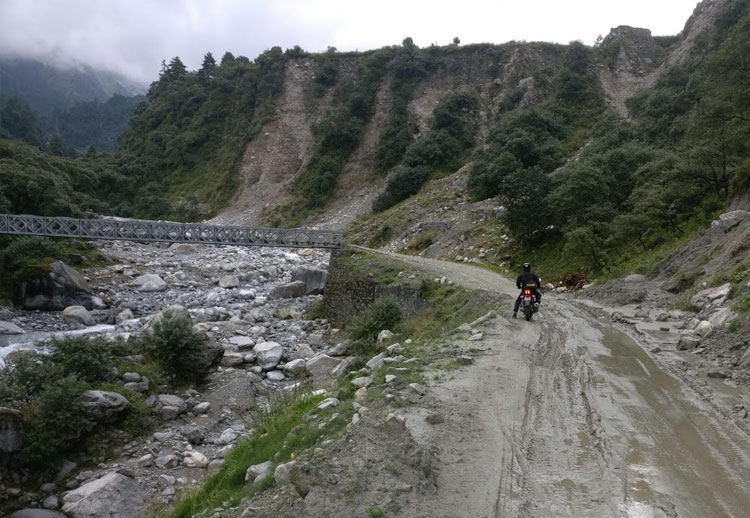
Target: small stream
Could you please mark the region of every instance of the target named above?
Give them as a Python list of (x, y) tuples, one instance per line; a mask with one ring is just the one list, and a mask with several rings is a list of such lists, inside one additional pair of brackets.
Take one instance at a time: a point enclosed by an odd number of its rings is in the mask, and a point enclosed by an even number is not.
[(99, 324), (81, 329), (68, 331), (33, 331), (22, 334), (10, 335), (0, 335), (0, 367), (4, 366), (4, 358), (10, 353), (17, 350), (32, 350), (43, 351), (44, 349), (39, 344), (54, 339), (62, 339), (66, 337), (96, 334), (110, 334), (116, 332), (117, 326), (113, 325)]

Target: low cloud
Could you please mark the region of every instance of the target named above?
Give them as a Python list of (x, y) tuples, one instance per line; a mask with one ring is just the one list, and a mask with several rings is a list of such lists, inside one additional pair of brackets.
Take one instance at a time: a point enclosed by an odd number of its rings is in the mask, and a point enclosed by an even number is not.
[(144, 83), (156, 79), (162, 62), (178, 55), (191, 70), (200, 66), (204, 53), (211, 51), (218, 59), (226, 51), (252, 58), (274, 45), (288, 48), (298, 45), (307, 50), (320, 51), (331, 45), (343, 50), (362, 50), (400, 43), (404, 37), (411, 36), (418, 45), (447, 44), (457, 35), (463, 43), (478, 42), (499, 43), (512, 40), (568, 42), (577, 39), (591, 44), (599, 33), (606, 34), (612, 26), (624, 24), (651, 28), (655, 34), (677, 34), (695, 5), (694, 0), (675, 0), (659, 2), (640, 0), (616, 4), (583, 0), (564, 2), (548, 0), (525, 2), (502, 0), (469, 0), (451, 4), (431, 1), (382, 0), (377, 2), (342, 0), (216, 0), (212, 1), (198, 0), (1, 0), (0, 5), (0, 52), (5, 55), (32, 57), (63, 63), (83, 62), (98, 68), (120, 72)]

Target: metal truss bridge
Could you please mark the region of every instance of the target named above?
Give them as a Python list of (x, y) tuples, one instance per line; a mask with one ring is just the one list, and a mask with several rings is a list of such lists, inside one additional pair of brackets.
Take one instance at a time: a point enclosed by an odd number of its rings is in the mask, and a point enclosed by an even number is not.
[(0, 214), (0, 234), (12, 234), (92, 239), (225, 245), (310, 248), (341, 248), (343, 244), (343, 233), (339, 231), (331, 231), (296, 228), (292, 229), (258, 228), (179, 223), (170, 222), (108, 218), (81, 219), (62, 217), (44, 217), (29, 215), (14, 215)]

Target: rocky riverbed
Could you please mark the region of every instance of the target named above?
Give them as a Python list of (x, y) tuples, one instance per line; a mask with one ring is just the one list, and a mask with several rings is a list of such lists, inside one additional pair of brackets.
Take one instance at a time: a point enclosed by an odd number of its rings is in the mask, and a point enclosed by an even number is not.
[[(151, 434), (126, 443), (116, 433), (111, 439), (113, 456), (93, 459), (84, 466), (68, 462), (58, 477), (33, 492), (27, 491), (23, 474), (5, 471), (0, 488), (0, 498), (16, 500), (18, 507), (63, 511), (70, 516), (113, 516), (112, 495), (128, 495), (125, 500), (169, 504), (181, 489), (193, 486), (222, 465), (224, 456), (238, 441), (252, 435), (246, 424), (251, 411), (267, 404), (275, 393), (296, 388), (300, 379), (323, 380), (345, 365), (346, 344), (335, 344), (336, 332), (325, 320), (307, 320), (303, 314), (310, 303), (319, 298), (325, 284), (329, 254), (319, 250), (250, 249), (242, 247), (177, 245), (167, 246), (108, 241), (100, 246), (102, 252), (113, 258), (116, 264), (83, 272), (93, 292), (103, 303), (98, 309), (57, 312), (24, 311), (5, 306), (0, 312), (6, 343), (22, 343), (45, 332), (72, 332), (93, 329), (124, 337), (143, 331), (155, 315), (167, 308), (188, 313), (197, 329), (204, 332), (224, 351), (217, 369), (210, 374), (204, 389), (171, 394), (135, 373), (124, 373), (117, 382), (143, 394), (163, 423)], [(328, 345), (323, 335), (334, 340)], [(59, 516), (30, 514), (22, 516)]]

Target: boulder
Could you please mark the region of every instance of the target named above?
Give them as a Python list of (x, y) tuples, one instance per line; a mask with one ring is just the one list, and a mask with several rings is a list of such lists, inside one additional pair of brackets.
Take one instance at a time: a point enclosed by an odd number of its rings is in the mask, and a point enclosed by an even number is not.
[(340, 360), (331, 357), (322, 353), (319, 353), (306, 361), (305, 368), (312, 377), (323, 377), (330, 376), (335, 368), (340, 364)]
[(716, 328), (722, 327), (738, 315), (728, 307), (723, 307), (713, 313), (708, 317), (708, 321)]
[(280, 382), (286, 379), (286, 377), (282, 371), (280, 370), (271, 370), (266, 375), (268, 380), (274, 382)]
[(246, 349), (254, 346), (255, 342), (253, 339), (247, 336), (237, 335), (232, 337), (228, 340), (231, 344), (236, 345), (239, 350)]
[(307, 359), (311, 358), (315, 355), (315, 351), (307, 344), (297, 344), (295, 348), (296, 354), (301, 357)]
[(208, 459), (204, 454), (195, 450), (184, 452), (183, 463), (186, 467), (205, 468), (208, 466), (210, 461)]
[(211, 406), (210, 402), (203, 402), (199, 403), (193, 407), (192, 412), (197, 415), (204, 414), (205, 414), (210, 410)]
[(290, 484), (291, 473), (292, 469), (296, 464), (296, 461), (291, 461), (286, 463), (278, 465), (274, 471), (274, 478), (277, 486), (284, 486)]
[(301, 281), (306, 285), (305, 294), (322, 294), (324, 291), (328, 274), (326, 270), (304, 267), (300, 267), (293, 272), (291, 278), (292, 281)]
[(123, 413), (127, 411), (130, 405), (129, 401), (123, 396), (115, 392), (110, 392), (98, 390), (88, 390), (83, 393), (81, 397), (82, 403), (89, 413), (97, 423), (111, 423), (116, 421)]
[(202, 430), (197, 425), (193, 423), (189, 423), (181, 427), (179, 430), (182, 436), (184, 436), (190, 443), (195, 445), (202, 443), (204, 439), (204, 434)]
[(161, 407), (174, 407), (178, 409), (179, 413), (184, 413), (187, 409), (187, 405), (186, 401), (178, 396), (174, 395), (164, 394), (160, 394), (157, 398), (157, 410)]
[(376, 355), (369, 360), (366, 364), (367, 368), (373, 369), (381, 366), (384, 362), (385, 356), (385, 352)]
[(11, 322), (4, 321), (0, 321), (0, 335), (8, 335), (23, 334), (26, 332), (22, 328)]
[(133, 313), (130, 309), (125, 309), (121, 311), (115, 316), (115, 323), (120, 324), (128, 320), (131, 320), (135, 318), (134, 314)]
[(219, 287), (226, 289), (236, 288), (240, 286), (240, 281), (238, 277), (234, 275), (223, 276), (219, 281)]
[(252, 352), (257, 355), (257, 363), (264, 370), (272, 370), (279, 362), (283, 353), (283, 350), (281, 345), (275, 342), (262, 342), (255, 345)]
[(42, 273), (39, 277), (21, 282), (19, 289), (20, 304), (24, 309), (47, 310), (62, 310), (66, 307), (78, 305), (90, 309), (98, 306), (83, 275), (71, 267), (60, 261), (55, 261), (50, 267), (50, 272)]
[(700, 343), (700, 339), (694, 337), (688, 336), (681, 336), (678, 341), (676, 349), (680, 351), (691, 350), (696, 349)]
[(295, 377), (305, 370), (306, 359), (297, 359), (289, 362), (284, 365), (283, 369), (284, 375), (291, 377)]
[(389, 330), (382, 330), (378, 333), (377, 338), (377, 343), (382, 343), (386, 341), (390, 340), (394, 337), (394, 333)]
[(254, 482), (261, 478), (263, 478), (269, 474), (272, 467), (272, 461), (266, 461), (257, 465), (252, 465), (247, 469), (245, 479), (246, 482)]
[(307, 288), (304, 282), (300, 281), (295, 281), (278, 286), (272, 289), (268, 296), (268, 300), (272, 300), (290, 298), (297, 298), (305, 295)]
[(713, 324), (707, 321), (701, 321), (695, 329), (696, 334), (701, 337), (705, 337), (709, 335), (713, 332), (714, 328)]
[(241, 365), (245, 362), (245, 358), (244, 354), (239, 353), (225, 352), (219, 364), (224, 367), (235, 367)]
[(169, 250), (177, 254), (186, 255), (194, 253), (198, 251), (198, 249), (195, 245), (184, 243), (173, 243), (169, 248)]
[(4, 407), (0, 407), (0, 460), (4, 456), (20, 451), (22, 444), (23, 419), (20, 411)]
[(325, 410), (336, 407), (340, 405), (340, 400), (336, 399), (338, 398), (331, 397), (322, 401), (317, 407), (320, 410)]
[(719, 216), (719, 221), (721, 222), (721, 226), (725, 232), (729, 230), (740, 223), (746, 219), (750, 218), (750, 212), (745, 210), (735, 210), (723, 214)]
[(158, 292), (165, 291), (168, 287), (166, 282), (158, 275), (154, 274), (146, 274), (137, 278), (133, 283), (134, 285), (138, 286), (138, 291), (145, 292)]
[(369, 387), (372, 383), (373, 381), (371, 377), (360, 377), (353, 379), (351, 383), (356, 387), (358, 388), (363, 387)]
[(134, 480), (118, 473), (110, 473), (102, 477), (87, 483), (67, 493), (64, 498), (63, 512), (74, 518), (146, 518), (147, 496)]
[(62, 317), (66, 322), (88, 326), (92, 326), (96, 323), (94, 319), (85, 307), (81, 306), (68, 306), (63, 311)]
[(695, 294), (691, 299), (691, 305), (698, 308), (703, 308), (710, 305), (721, 305), (727, 298), (731, 287), (730, 283), (726, 283), (718, 287), (702, 290)]

